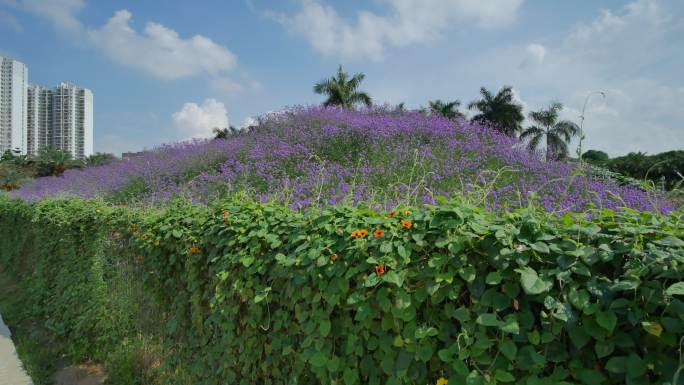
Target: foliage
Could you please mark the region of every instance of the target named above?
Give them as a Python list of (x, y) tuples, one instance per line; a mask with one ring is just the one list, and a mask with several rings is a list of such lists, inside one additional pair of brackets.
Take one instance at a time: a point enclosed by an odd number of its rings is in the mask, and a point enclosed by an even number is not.
[(523, 131), (520, 137), (523, 140), (529, 139), (528, 146), (532, 151), (536, 150), (542, 140), (546, 140), (546, 154), (545, 159), (549, 160), (554, 159), (566, 159), (568, 156), (568, 144), (572, 137), (576, 136), (579, 132), (579, 126), (571, 121), (565, 120), (559, 120), (559, 113), (563, 107), (561, 103), (554, 102), (546, 109), (530, 112), (529, 117), (535, 124), (529, 127)]
[(457, 109), (460, 105), (460, 101), (456, 100), (450, 102), (446, 102), (438, 99), (439, 100), (429, 101), (429, 111), (434, 114), (438, 114), (448, 119), (464, 118), (464, 115)]
[[(127, 345), (141, 343), (140, 335), (146, 336), (144, 342), (148, 345), (153, 344), (159, 334), (157, 306), (143, 289), (143, 275), (134, 253), (113, 229), (131, 222), (133, 214), (120, 208), (113, 208), (96, 201), (81, 201), (47, 200), (31, 206), (0, 196), (0, 243), (2, 247), (0, 266), (20, 282), (22, 318), (32, 320), (29, 330), (18, 334), (31, 343), (36, 338), (31, 329), (37, 325), (48, 336), (39, 340), (49, 345), (37, 355), (42, 363), (49, 362), (48, 369), (56, 369), (57, 362), (76, 363), (91, 360), (103, 362), (111, 373), (121, 372), (120, 366), (125, 362), (117, 352), (125, 351)], [(38, 370), (40, 377), (36, 381), (47, 381), (46, 368), (33, 365), (31, 371)]]
[(600, 166), (610, 159), (608, 154), (602, 151), (598, 150), (588, 150), (582, 154), (582, 159), (586, 161), (595, 165)]
[(670, 151), (652, 155), (648, 155), (641, 153), (630, 153), (624, 156), (613, 158), (606, 162), (606, 167), (613, 171), (635, 178), (649, 180), (658, 185), (668, 190), (681, 187), (684, 173), (684, 151)]
[(108, 164), (116, 160), (117, 159), (113, 154), (107, 153), (98, 152), (94, 154), (87, 157), (84, 162), (84, 166), (100, 166)]
[(56, 149), (52, 147), (46, 147), (38, 154), (33, 156), (23, 155), (6, 151), (0, 158), (0, 190), (12, 191), (29, 182), (34, 178), (49, 176), (59, 176), (68, 169), (81, 168), (85, 166), (99, 166), (106, 165), (113, 162), (116, 158), (112, 154), (104, 153), (97, 153), (88, 157), (82, 161), (76, 160), (72, 160), (69, 154)]
[[(387, 213), (339, 205), (316, 213), (294, 212), (280, 205), (254, 203), (241, 199), (200, 206), (180, 201), (162, 210), (144, 213), (90, 201), (51, 199), (29, 206), (19, 201), (0, 198), (0, 242), (11, 246), (0, 261), (5, 266), (16, 267), (18, 262), (34, 267), (20, 271), (31, 276), (32, 308), (43, 315), (59, 338), (72, 341), (76, 355), (104, 357), (129, 345), (120, 345), (142, 314), (107, 303), (107, 276), (101, 272), (108, 263), (129, 263), (136, 254), (149, 289), (163, 310), (155, 320), (166, 329), (164, 379), (170, 383), (311, 384), (427, 384), (444, 377), (451, 383), (486, 384), (683, 384), (672, 380), (681, 363), (684, 313), (684, 224), (681, 211), (665, 216), (648, 212), (596, 210), (588, 221), (585, 215), (550, 216), (530, 206), (499, 215), (457, 200), (424, 209), (402, 207)], [(122, 289), (116, 296), (140, 295)]]
[(235, 136), (241, 133), (241, 130), (233, 126), (229, 126), (228, 128), (224, 128), (214, 127), (212, 131), (214, 134), (214, 139), (219, 139), (224, 140), (230, 138), (231, 136)]
[(479, 113), (474, 116), (471, 120), (482, 123), (490, 123), (498, 130), (507, 136), (514, 137), (522, 128), (522, 124), (524, 120), (524, 116), (522, 112), (522, 107), (519, 103), (515, 102), (512, 87), (508, 86), (504, 86), (494, 96), (490, 91), (483, 87), (480, 89), (481, 99), (473, 101), (468, 105), (468, 109), (476, 109)]
[(332, 106), (340, 106), (347, 109), (352, 109), (357, 104), (361, 103), (369, 107), (372, 105), (371, 97), (365, 92), (358, 91), (359, 86), (366, 76), (362, 73), (357, 73), (350, 77), (347, 73), (343, 71), (341, 64), (335, 77), (323, 80), (315, 85), (313, 89), (315, 93), (327, 95), (328, 99), (322, 104), (327, 107)]
[(503, 135), (486, 125), (412, 111), (377, 108), (357, 112), (341, 108), (299, 107), (261, 117), (259, 125), (242, 134), (222, 140), (188, 142), (165, 146), (130, 160), (115, 162), (105, 166), (66, 171), (60, 178), (42, 178), (22, 187), (15, 194), (31, 201), (47, 196), (68, 195), (103, 198), (113, 203), (138, 204), (162, 203), (174, 197), (183, 196), (198, 202), (207, 202), (215, 198), (245, 192), (261, 202), (277, 201), (296, 209), (308, 209), (343, 203), (362, 204), (387, 209), (402, 203), (415, 205), (435, 203), (438, 196), (452, 197), (465, 195), (479, 197), (481, 204), (496, 209), (508, 209), (527, 205), (534, 191), (544, 209), (560, 213), (594, 207), (615, 209), (622, 206), (643, 210), (670, 211), (678, 204), (658, 192), (646, 192), (630, 186), (620, 186), (614, 181), (576, 174), (576, 166), (567, 162), (543, 161), (538, 154), (527, 151), (521, 142)]

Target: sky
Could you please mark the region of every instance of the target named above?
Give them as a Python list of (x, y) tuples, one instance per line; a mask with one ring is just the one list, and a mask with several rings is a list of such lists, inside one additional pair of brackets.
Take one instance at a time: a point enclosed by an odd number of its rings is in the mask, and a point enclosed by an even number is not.
[(639, 151), (651, 154), (684, 147), (684, 15), (684, 0), (587, 0), (565, 1), (525, 0), (171, 0), (156, 1), (112, 0), (0, 0), (0, 55), (9, 56), (27, 64), (31, 83), (53, 86), (65, 80), (93, 90), (95, 151), (119, 154), (196, 137), (210, 137), (212, 127), (245, 126), (256, 116), (290, 106), (318, 104), (325, 99), (311, 90), (314, 83), (332, 75), (341, 64), (347, 72), (367, 75), (362, 87), (377, 104), (404, 104), (416, 109), (435, 99), (460, 100), (464, 106), (477, 97), (481, 86), (493, 91), (510, 84), (526, 112), (544, 108), (554, 101), (564, 103), (563, 118), (579, 123), (582, 107), (590, 94), (585, 112), (583, 149), (600, 149), (613, 156)]

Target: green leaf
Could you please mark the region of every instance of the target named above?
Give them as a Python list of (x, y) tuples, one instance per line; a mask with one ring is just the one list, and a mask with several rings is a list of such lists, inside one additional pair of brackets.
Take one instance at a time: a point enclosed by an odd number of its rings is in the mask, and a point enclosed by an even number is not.
[(486, 284), (492, 285), (496, 285), (500, 283), (502, 279), (501, 274), (498, 272), (492, 272), (488, 274), (487, 275), (485, 280)]
[(439, 333), (437, 329), (433, 327), (418, 327), (414, 333), (414, 337), (418, 340), (425, 338), (425, 337), (434, 336), (438, 335)]
[(533, 244), (532, 243), (531, 248), (534, 250), (538, 252), (547, 254), (550, 252), (549, 248), (547, 244), (543, 242), (537, 242)]
[(612, 333), (617, 323), (617, 317), (611, 309), (606, 311), (601, 311), (597, 312), (596, 317), (596, 321), (601, 327), (605, 329), (610, 333)]
[(631, 353), (627, 359), (627, 378), (641, 378), (646, 373), (647, 367), (645, 362), (635, 353)]
[(390, 271), (382, 276), (382, 280), (393, 284), (399, 287), (403, 285), (404, 280), (404, 276), (400, 274), (399, 274), (395, 271)]
[(454, 310), (450, 315), (451, 317), (463, 322), (469, 321), (471, 319), (470, 315), (470, 311), (465, 307), (462, 306), (457, 309)]
[(474, 281), (476, 277), (476, 271), (474, 267), (470, 266), (467, 266), (460, 269), (459, 270), (459, 274), (464, 281), (469, 282), (469, 283)]
[(548, 291), (552, 288), (552, 283), (539, 277), (536, 271), (528, 266), (521, 269), (516, 269), (516, 272), (520, 273), (521, 277), (520, 282), (522, 287), (526, 294), (531, 295), (537, 295)]
[(406, 309), (411, 306), (411, 295), (402, 290), (401, 290), (397, 292), (396, 297), (396, 305), (395, 305), (397, 309), (402, 310)]
[(618, 373), (618, 374), (627, 372), (627, 366), (628, 364), (627, 357), (621, 356), (613, 357), (608, 360), (605, 367), (607, 371), (614, 373)]
[(528, 341), (533, 345), (539, 345), (541, 341), (541, 337), (539, 331), (535, 330), (528, 332)]
[(319, 329), (321, 337), (325, 337), (324, 338), (328, 336), (331, 330), (331, 323), (329, 320), (325, 319), (320, 321), (319, 325)]
[(597, 341), (594, 346), (594, 349), (596, 354), (598, 358), (602, 358), (608, 356), (613, 353), (614, 349), (614, 343), (611, 341)]
[(508, 372), (497, 369), (495, 373), (495, 376), (496, 380), (503, 382), (514, 382), (515, 380), (514, 376)]
[(476, 323), (485, 326), (500, 326), (502, 322), (498, 320), (495, 314), (489, 313), (485, 313), (479, 315), (476, 320)]
[(318, 351), (309, 359), (309, 361), (312, 366), (320, 368), (326, 365), (328, 361), (326, 357), (322, 352)]
[(432, 358), (433, 354), (433, 347), (431, 344), (423, 342), (418, 348), (417, 354), (419, 359), (425, 362), (429, 361)]
[(358, 378), (358, 373), (356, 369), (348, 368), (344, 370), (344, 372), (343, 377), (345, 385), (353, 385), (357, 382)]
[(677, 295), (684, 295), (684, 282), (680, 282), (670, 285), (665, 292), (665, 293), (670, 296)]
[(653, 322), (643, 321), (645, 322), (641, 322), (641, 324), (644, 330), (650, 334), (651, 334), (657, 337), (660, 337), (662, 333), (663, 329), (663, 327), (657, 322)]
[(267, 297), (271, 290), (271, 286), (260, 291), (254, 298), (254, 302), (257, 303), (258, 303), (262, 301)]
[(573, 306), (579, 310), (583, 310), (589, 303), (590, 297), (589, 293), (586, 290), (582, 289), (580, 290), (571, 290), (568, 294), (568, 300)]
[(509, 315), (507, 316), (506, 316), (503, 322), (500, 326), (501, 330), (507, 333), (514, 334), (519, 334), (520, 330), (516, 315)]
[(684, 247), (684, 241), (680, 239), (673, 236), (668, 236), (654, 241), (655, 243), (666, 246), (675, 247)]
[(499, 351), (507, 358), (512, 361), (516, 358), (517, 351), (517, 347), (515, 343), (511, 340), (507, 339), (499, 344)]

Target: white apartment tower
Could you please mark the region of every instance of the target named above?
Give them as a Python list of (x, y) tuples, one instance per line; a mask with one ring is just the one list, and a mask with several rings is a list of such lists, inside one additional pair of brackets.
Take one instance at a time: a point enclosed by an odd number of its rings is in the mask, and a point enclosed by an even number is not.
[(27, 142), (26, 132), (27, 122), (27, 103), (28, 71), (27, 67), (21, 62), (0, 56), (0, 154), (8, 150), (18, 150), (21, 154), (26, 154)]
[(27, 131), (27, 155), (37, 155), (40, 150), (50, 145), (50, 137), (52, 125), (52, 96), (53, 92), (46, 87), (30, 84), (28, 88), (28, 108)]
[(69, 83), (62, 83), (52, 91), (51, 109), (52, 113), (52, 125), (49, 137), (49, 144), (63, 151), (71, 154), (74, 159), (83, 159), (93, 154), (93, 96), (91, 91)]

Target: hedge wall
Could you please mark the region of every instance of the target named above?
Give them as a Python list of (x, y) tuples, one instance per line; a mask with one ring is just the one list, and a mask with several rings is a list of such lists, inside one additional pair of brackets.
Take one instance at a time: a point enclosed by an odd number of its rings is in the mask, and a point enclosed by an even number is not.
[[(165, 329), (165, 382), (215, 384), (433, 384), (443, 377), (451, 384), (684, 384), (682, 345), (684, 334), (684, 224), (681, 211), (665, 217), (649, 213), (597, 211), (590, 222), (578, 216), (552, 217), (531, 208), (496, 215), (461, 202), (449, 202), (425, 209), (403, 208), (387, 213), (342, 206), (304, 215), (276, 205), (229, 201), (203, 206), (177, 202), (162, 210), (142, 212), (74, 199), (45, 201), (29, 206), (0, 197), (0, 263), (11, 267), (22, 262), (31, 268), (16, 271), (29, 279), (38, 311), (42, 311), (60, 337), (74, 342), (81, 352), (103, 355), (133, 329), (108, 316), (111, 303), (101, 292), (108, 282), (101, 265), (122, 262), (137, 266), (145, 276), (146, 291), (155, 297)], [(73, 307), (76, 297), (82, 306)]]

